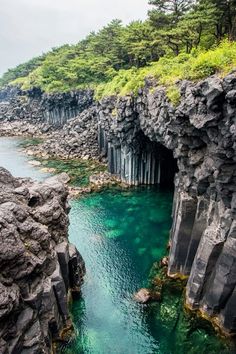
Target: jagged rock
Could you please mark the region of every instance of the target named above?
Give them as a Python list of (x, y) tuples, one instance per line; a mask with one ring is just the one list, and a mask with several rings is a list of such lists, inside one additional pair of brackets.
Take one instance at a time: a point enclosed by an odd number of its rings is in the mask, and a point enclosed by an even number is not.
[[(181, 97), (178, 106), (174, 107), (168, 98), (164, 87), (155, 86), (155, 80), (147, 80), (145, 88), (138, 91), (137, 97), (130, 95), (123, 97), (108, 97), (98, 102), (93, 102), (73, 119), (69, 119), (62, 129), (47, 133), (43, 145), (29, 148), (33, 153), (41, 156), (78, 157), (84, 158), (100, 156), (108, 161), (109, 172), (129, 185), (146, 184), (172, 185), (175, 173), (175, 191), (168, 271), (169, 275), (189, 276), (186, 292), (186, 301), (189, 307), (199, 309), (208, 316), (214, 315), (222, 329), (227, 333), (236, 333), (235, 298), (236, 294), (234, 243), (236, 207), (236, 174), (235, 170), (236, 156), (236, 102), (235, 98), (236, 86), (236, 74), (233, 72), (224, 78), (213, 76), (196, 83), (185, 81), (177, 83)], [(0, 134), (6, 134), (31, 132), (46, 131), (49, 121), (54, 125), (56, 115), (61, 125), (64, 121), (64, 113), (55, 107), (50, 119), (41, 114), (40, 124), (35, 125), (36, 120), (29, 118), (35, 116), (35, 110), (40, 94), (33, 91), (29, 110), (29, 98), (17, 89), (13, 92), (8, 91), (0, 93), (2, 118), (6, 121), (1, 125)], [(41, 190), (31, 189), (28, 193), (29, 205), (37, 206), (38, 210), (32, 211), (31, 216), (48, 228), (54, 242), (60, 244), (63, 232), (54, 232), (57, 222), (63, 214), (59, 204), (52, 198), (42, 205)], [(9, 258), (24, 255), (24, 245), (22, 241), (14, 242), (15, 231), (14, 226), (9, 233), (9, 244), (1, 237)], [(4, 225), (10, 225), (18, 213), (20, 218), (24, 218), (11, 203), (11, 212), (4, 216)], [(36, 257), (30, 260), (30, 271), (36, 267), (44, 267), (44, 261)], [(26, 198), (27, 192), (19, 190), (20, 185), (15, 185), (16, 190), (15, 197)], [(8, 204), (9, 199), (6, 194), (0, 197), (0, 202), (10, 208)], [(58, 95), (58, 108), (63, 106), (63, 95)], [(34, 123), (26, 129), (23, 125), (25, 121)], [(36, 251), (39, 247), (35, 242), (29, 246)], [(41, 231), (47, 244), (48, 235)], [(28, 273), (20, 267), (20, 274)], [(9, 183), (15, 183), (8, 175)], [(66, 220), (61, 222), (65, 230)], [(52, 211), (55, 207), (55, 213), (52, 219)], [(27, 220), (23, 229), (27, 229)]]
[[(236, 106), (235, 101), (236, 77), (234, 72), (223, 79), (214, 76), (196, 84), (188, 82), (180, 83), (181, 101), (177, 108), (173, 107), (167, 98), (164, 89), (158, 88), (151, 92), (147, 89), (139, 93), (138, 97), (116, 98), (105, 99), (98, 105), (99, 123), (99, 144), (101, 153), (108, 156), (108, 164), (111, 172), (117, 174), (129, 184), (162, 182), (161, 176), (168, 180), (170, 168), (170, 160), (174, 165), (173, 158), (160, 148), (160, 144), (171, 150), (177, 161), (179, 171), (175, 181), (175, 198), (173, 208), (173, 224), (171, 234), (171, 245), (168, 269), (169, 275), (189, 276), (186, 295), (187, 305), (193, 308), (199, 308), (209, 316), (218, 316), (218, 322), (226, 333), (236, 333), (235, 311), (233, 304), (236, 281), (234, 275), (234, 263), (236, 258), (233, 252), (234, 247), (230, 236), (235, 218), (235, 161), (236, 151), (235, 134), (236, 130), (235, 119)], [(171, 172), (169, 181), (174, 178)], [(230, 315), (230, 305), (232, 310)]]
[[(12, 121), (21, 119), (32, 123), (43, 122), (44, 124), (42, 128), (44, 133), (49, 129), (51, 125), (56, 126), (62, 126), (67, 120), (76, 116), (81, 112), (91, 106), (93, 102), (93, 90), (82, 90), (65, 93), (46, 94), (35, 88), (28, 91), (23, 91), (18, 88), (8, 87), (0, 91), (0, 120), (8, 121)], [(29, 127), (25, 127), (25, 131), (26, 133)], [(32, 125), (31, 128), (35, 128)]]
[(48, 179), (44, 183), (34, 182), (29, 179), (15, 179), (5, 168), (0, 168), (0, 301), (0, 353), (51, 353), (52, 339), (59, 339), (60, 332), (68, 323), (69, 318), (68, 303), (68, 291), (72, 286), (74, 291), (80, 289), (85, 271), (84, 262), (75, 247), (68, 242), (68, 214), (69, 209), (67, 201), (68, 191), (62, 181), (67, 179), (65, 175)]
[(110, 173), (106, 172), (101, 172), (95, 175), (90, 176), (89, 180), (91, 184), (97, 186), (97, 187), (101, 187), (105, 185), (109, 185), (116, 184), (121, 181), (120, 180), (118, 177), (116, 177)]
[(83, 277), (85, 274), (85, 264), (83, 259), (78, 251), (74, 245), (70, 244), (69, 245), (69, 277), (70, 287), (72, 291), (80, 291), (80, 288), (82, 283)]

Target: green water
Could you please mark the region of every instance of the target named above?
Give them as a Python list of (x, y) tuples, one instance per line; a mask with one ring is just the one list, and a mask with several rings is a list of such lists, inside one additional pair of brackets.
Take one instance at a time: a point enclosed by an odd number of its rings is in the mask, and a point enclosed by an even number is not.
[(156, 189), (139, 188), (134, 190), (124, 191), (110, 190), (88, 196), (77, 201), (72, 202), (70, 234), (71, 241), (77, 245), (83, 256), (86, 264), (87, 272), (82, 292), (83, 300), (73, 304), (72, 310), (75, 322), (79, 331), (77, 340), (73, 344), (72, 349), (64, 352), (79, 353), (138, 353), (158, 353), (159, 343), (152, 335), (145, 308), (135, 303), (133, 299), (133, 293), (146, 284), (150, 269), (154, 261), (161, 258), (166, 252), (165, 248), (171, 223), (170, 215), (172, 195), (167, 192), (160, 192)]
[[(87, 272), (82, 290), (82, 299), (73, 302), (71, 309), (75, 327), (75, 337), (69, 344), (58, 349), (58, 353), (89, 354), (212, 354), (236, 353), (232, 346), (216, 336), (210, 325), (184, 313), (182, 290), (174, 286), (165, 288), (162, 302), (148, 305), (140, 305), (134, 302), (133, 297), (134, 292), (146, 285), (152, 264), (166, 254), (166, 247), (171, 221), (172, 192), (159, 190), (155, 188), (140, 188), (126, 190), (112, 189), (88, 195), (80, 199), (71, 201), (70, 226), (70, 239), (79, 249), (86, 263)], [(18, 151), (19, 140), (0, 138), (0, 165), (6, 167), (16, 176), (27, 176), (42, 180), (46, 177), (39, 169), (28, 164), (28, 159)]]
[(166, 253), (166, 249), (171, 221), (172, 193), (167, 191), (161, 191), (156, 188), (143, 188), (139, 187), (128, 191), (117, 190), (107, 190), (96, 194), (92, 194), (72, 203), (70, 233), (70, 240), (76, 244), (83, 256), (87, 267), (87, 273), (82, 291), (82, 300), (73, 302), (72, 311), (77, 331), (76, 338), (60, 353), (103, 354), (161, 354), (234, 353), (234, 349), (229, 349), (227, 344), (217, 338), (208, 322), (199, 321), (195, 317), (184, 314), (183, 309), (183, 291), (177, 287), (165, 287), (163, 302), (146, 305), (140, 305), (134, 302), (133, 295), (139, 288), (146, 286), (151, 267), (156, 260), (160, 260)]

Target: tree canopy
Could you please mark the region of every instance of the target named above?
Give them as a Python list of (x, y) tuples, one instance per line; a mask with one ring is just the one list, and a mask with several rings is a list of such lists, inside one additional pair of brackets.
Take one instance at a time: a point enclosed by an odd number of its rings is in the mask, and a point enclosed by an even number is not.
[(163, 58), (168, 60), (177, 56), (183, 58), (189, 55), (195, 56), (219, 45), (225, 39), (232, 41), (236, 40), (236, 0), (149, 0), (151, 8), (146, 21), (134, 21), (125, 26), (117, 18), (96, 33), (92, 31), (85, 39), (74, 45), (64, 45), (38, 57), (7, 71), (0, 80), (0, 87), (10, 83), (21, 85), (25, 89), (36, 86), (47, 92), (60, 91), (65, 91), (82, 87), (96, 87), (102, 84), (108, 84), (114, 80), (123, 77), (124, 70), (130, 70), (134, 74), (137, 70), (149, 67)]

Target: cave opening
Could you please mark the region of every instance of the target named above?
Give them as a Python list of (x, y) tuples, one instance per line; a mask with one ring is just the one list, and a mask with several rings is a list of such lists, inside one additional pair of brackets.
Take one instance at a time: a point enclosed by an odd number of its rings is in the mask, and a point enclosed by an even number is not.
[(168, 149), (164, 146), (156, 143), (158, 145), (156, 148), (158, 152), (158, 156), (160, 163), (160, 184), (159, 182), (160, 187), (167, 188), (174, 188), (174, 180), (175, 176), (178, 171), (177, 161), (174, 157), (172, 151)]
[(173, 156), (173, 152), (162, 145), (162, 144), (152, 141), (140, 131), (131, 141), (116, 145), (109, 142), (108, 145), (107, 152), (109, 172), (120, 177), (122, 181), (127, 183), (130, 185), (158, 185), (163, 188), (174, 188), (174, 177), (178, 169), (176, 160)]
[(168, 189), (174, 189), (174, 179), (175, 175), (178, 171), (177, 160), (173, 157), (173, 152), (160, 143), (151, 140), (147, 137), (143, 135), (142, 140), (142, 144), (140, 144), (140, 151), (139, 155), (140, 163), (140, 168), (144, 169), (147, 175), (154, 175), (154, 179), (152, 179), (151, 183), (144, 183), (149, 180), (147, 177), (143, 184), (152, 184), (157, 185), (161, 188)]

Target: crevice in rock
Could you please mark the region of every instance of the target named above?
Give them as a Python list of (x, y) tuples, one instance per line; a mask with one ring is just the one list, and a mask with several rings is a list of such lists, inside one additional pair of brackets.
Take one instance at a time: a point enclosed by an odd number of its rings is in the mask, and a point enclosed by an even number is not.
[(37, 206), (39, 202), (39, 198), (36, 196), (32, 196), (34, 197), (31, 197), (28, 203), (29, 206), (32, 207), (36, 207)]

